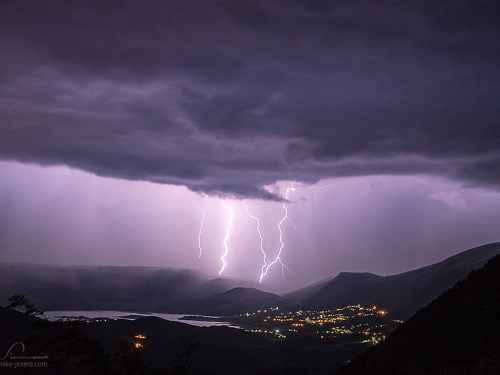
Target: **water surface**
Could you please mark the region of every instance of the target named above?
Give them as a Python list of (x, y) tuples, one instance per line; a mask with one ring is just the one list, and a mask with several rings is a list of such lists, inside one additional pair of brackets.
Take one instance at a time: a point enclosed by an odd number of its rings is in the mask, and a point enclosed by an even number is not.
[[(236, 326), (232, 326), (227, 322), (202, 321), (194, 320), (181, 320), (179, 319), (185, 316), (189, 316), (189, 314), (175, 314), (134, 312), (116, 311), (104, 310), (92, 310), (88, 311), (45, 311), (45, 315), (49, 320), (54, 321), (63, 318), (68, 320), (73, 319), (97, 319), (101, 318), (106, 319), (123, 319), (134, 320), (141, 317), (153, 316), (167, 320), (174, 321), (200, 327), (217, 326), (229, 326), (235, 328), (241, 328)], [(215, 317), (206, 317), (209, 318), (217, 318)]]

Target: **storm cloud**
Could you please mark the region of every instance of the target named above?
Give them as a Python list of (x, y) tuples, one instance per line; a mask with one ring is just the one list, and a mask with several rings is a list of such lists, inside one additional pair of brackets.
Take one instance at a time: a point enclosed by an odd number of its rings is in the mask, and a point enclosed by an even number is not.
[(0, 159), (49, 165), (66, 165), (103, 176), (187, 186), (190, 190), (213, 195), (240, 198), (283, 199), (264, 188), (284, 179), (312, 183), (322, 179), (345, 176), (430, 174), (444, 176), (468, 186), (481, 186), (500, 191), (500, 4), (495, 1), (335, 1), (209, 1), (129, 2), (3, 1), (0, 9)]

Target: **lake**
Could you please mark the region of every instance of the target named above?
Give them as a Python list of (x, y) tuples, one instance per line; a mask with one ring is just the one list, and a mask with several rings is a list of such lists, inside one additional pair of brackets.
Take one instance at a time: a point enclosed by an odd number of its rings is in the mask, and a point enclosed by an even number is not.
[[(200, 321), (194, 320), (181, 320), (179, 319), (185, 316), (189, 316), (189, 314), (177, 314), (155, 313), (143, 313), (119, 311), (96, 310), (94, 311), (45, 311), (45, 315), (49, 320), (54, 321), (62, 318), (67, 319), (96, 319), (100, 318), (107, 319), (123, 319), (134, 320), (138, 318), (154, 316), (160, 318), (171, 321), (174, 321), (200, 327), (217, 326), (228, 326), (234, 328), (242, 328), (240, 327), (231, 325), (227, 322)], [(217, 318), (215, 317), (206, 317), (209, 318)]]

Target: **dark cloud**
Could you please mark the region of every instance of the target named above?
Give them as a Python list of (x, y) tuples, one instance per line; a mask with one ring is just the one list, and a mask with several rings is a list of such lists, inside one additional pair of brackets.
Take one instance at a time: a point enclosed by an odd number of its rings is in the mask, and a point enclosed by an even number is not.
[(313, 182), (326, 177), (371, 174), (437, 173), (476, 186), (500, 187), (500, 105), (500, 5), (494, 1), (403, 1), (399, 2), (251, 1), (183, 1), (133, 3), (32, 1), (28, 2), (3, 2), (0, 9), (0, 158), (45, 164), (64, 164), (102, 175), (184, 185), (195, 191), (218, 195), (280, 199), (262, 187), (284, 179)]

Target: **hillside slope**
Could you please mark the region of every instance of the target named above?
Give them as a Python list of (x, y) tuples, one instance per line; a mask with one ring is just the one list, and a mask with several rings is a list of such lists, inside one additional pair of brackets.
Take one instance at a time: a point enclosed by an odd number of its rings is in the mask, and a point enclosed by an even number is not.
[(492, 257), (500, 252), (500, 243), (493, 243), (465, 251), (436, 264), (399, 274), (385, 277), (367, 273), (341, 273), (335, 278), (326, 284), (317, 292), (301, 301), (301, 305), (306, 309), (319, 310), (340, 308), (344, 306), (360, 304), (364, 306), (371, 306), (375, 305), (387, 311), (395, 318), (403, 319), (407, 318), (438, 296), (444, 291), (450, 288), (459, 280), (465, 278), (470, 271), (480, 268)]
[(467, 279), (457, 282), (455, 286), (444, 293), (426, 307), (420, 310), (410, 319), (395, 330), (385, 341), (366, 352), (334, 374), (339, 375), (364, 374), (451, 374), (500, 374), (500, 255), (496, 255), (481, 269), (471, 272)]
[(301, 301), (310, 296), (316, 293), (325, 285), (335, 277), (332, 276), (324, 279), (300, 289), (289, 292), (284, 294), (283, 297), (287, 300), (291, 301), (292, 303)]
[(225, 292), (216, 294), (210, 297), (207, 297), (197, 302), (191, 309), (194, 310), (203, 311), (207, 315), (234, 315), (246, 312), (250, 312), (275, 306), (282, 304), (284, 300), (278, 295), (260, 290), (255, 288), (249, 288), (237, 287)]

